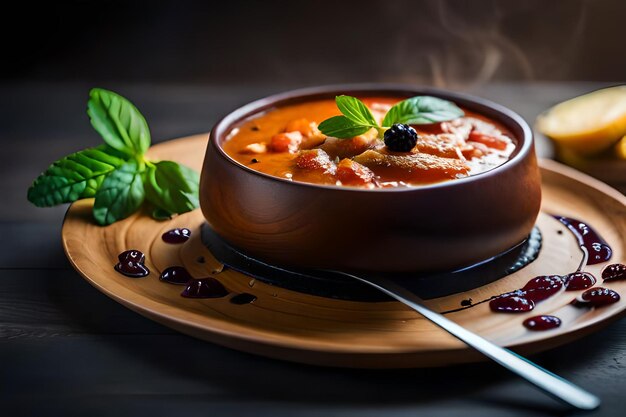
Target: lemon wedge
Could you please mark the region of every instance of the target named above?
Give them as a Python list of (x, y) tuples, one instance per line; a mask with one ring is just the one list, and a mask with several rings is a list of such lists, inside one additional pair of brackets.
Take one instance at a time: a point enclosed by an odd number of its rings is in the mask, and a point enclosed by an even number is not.
[(609, 148), (626, 135), (626, 85), (599, 90), (565, 101), (553, 107), (538, 117), (536, 126), (539, 131), (552, 139), (561, 147), (566, 148), (581, 155), (594, 155)]

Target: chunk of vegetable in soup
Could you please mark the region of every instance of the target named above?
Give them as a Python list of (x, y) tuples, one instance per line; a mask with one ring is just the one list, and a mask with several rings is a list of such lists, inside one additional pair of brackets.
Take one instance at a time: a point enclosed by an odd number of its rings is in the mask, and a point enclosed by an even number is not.
[[(326, 119), (340, 114), (334, 100), (319, 100), (277, 108), (244, 121), (232, 131), (222, 146), (226, 153), (236, 161), (257, 171), (289, 180), (319, 184), (370, 188), (415, 186), (451, 180), (481, 173), (492, 169), (507, 161), (516, 147), (511, 133), (500, 124), (481, 115), (465, 110), (465, 116), (445, 122), (422, 125), (412, 125), (418, 134), (417, 144), (408, 152), (393, 152), (387, 148), (374, 129), (353, 138), (343, 139), (326, 136), (319, 131), (318, 124)], [(363, 102), (370, 108), (374, 116), (380, 123), (388, 109), (402, 98), (364, 98)]]

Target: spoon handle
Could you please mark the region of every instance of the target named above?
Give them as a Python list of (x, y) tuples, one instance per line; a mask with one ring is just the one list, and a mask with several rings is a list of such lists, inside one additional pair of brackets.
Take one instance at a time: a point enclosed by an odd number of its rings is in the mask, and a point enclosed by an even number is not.
[(514, 373), (520, 376), (558, 400), (582, 410), (592, 410), (600, 406), (600, 398), (588, 392), (566, 380), (548, 371), (527, 359), (505, 348), (500, 347), (450, 320), (444, 316), (427, 308), (419, 297), (391, 281), (378, 278), (364, 278), (341, 272), (341, 274), (354, 278), (379, 290), (416, 311), (435, 324), (454, 336)]

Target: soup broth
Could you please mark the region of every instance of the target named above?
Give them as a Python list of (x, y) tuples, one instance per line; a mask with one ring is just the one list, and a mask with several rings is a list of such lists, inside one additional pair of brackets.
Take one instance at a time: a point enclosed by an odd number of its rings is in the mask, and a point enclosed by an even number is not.
[[(287, 180), (329, 185), (372, 188), (409, 187), (452, 180), (482, 173), (497, 167), (507, 161), (515, 149), (516, 143), (514, 136), (501, 124), (484, 116), (464, 109), (465, 116), (441, 123), (412, 125), (418, 135), (417, 143), (409, 152), (393, 152), (387, 148), (374, 129), (353, 138), (341, 139), (323, 135), (318, 128), (320, 122), (340, 114), (334, 99), (315, 101), (275, 108), (244, 121), (231, 131), (222, 146), (225, 152), (237, 162), (257, 171)], [(387, 110), (403, 98), (362, 98), (380, 124)]]

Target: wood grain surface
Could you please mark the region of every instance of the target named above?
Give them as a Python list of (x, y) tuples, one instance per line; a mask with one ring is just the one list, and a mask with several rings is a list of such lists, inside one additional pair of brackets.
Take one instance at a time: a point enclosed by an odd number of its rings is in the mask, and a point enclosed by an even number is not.
[[(377, 368), (435, 366), (479, 360), (483, 357), (398, 302), (369, 303), (338, 300), (299, 293), (263, 283), (233, 270), (225, 269), (200, 242), (200, 228), (205, 222), (199, 209), (166, 221), (157, 221), (142, 212), (108, 227), (94, 225), (91, 214), (92, 200), (83, 200), (72, 205), (66, 216), (63, 232), (63, 242), (70, 261), (85, 278), (98, 289), (139, 313), (168, 326), (199, 338), (249, 352), (277, 358), (322, 365)], [(575, 271), (582, 259), (582, 253), (573, 235), (559, 222), (544, 212), (580, 218), (590, 223), (611, 245), (614, 251), (612, 262), (623, 260), (626, 243), (626, 200), (622, 195), (552, 161), (543, 167), (543, 212), (536, 223), (543, 236), (542, 249), (537, 260), (514, 274), (473, 290), (427, 301), (428, 306), (438, 312), (458, 309), (464, 299), (481, 300), (523, 287), (528, 280), (538, 275), (565, 274)], [(564, 343), (589, 332), (595, 327), (626, 310), (626, 299), (609, 306), (591, 310), (577, 308), (569, 304), (577, 293), (563, 292), (541, 303), (531, 312), (524, 314), (494, 314), (485, 303), (449, 314), (454, 321), (503, 346), (518, 347), (526, 354)], [(227, 298), (192, 300), (180, 296), (181, 287), (160, 282), (158, 276), (166, 267), (182, 264), (195, 278), (214, 276), (233, 293), (250, 292), (258, 298), (251, 305), (234, 305)], [(159, 144), (151, 150), (152, 157), (172, 159), (198, 169), (208, 136), (200, 135)], [(112, 270), (118, 254), (128, 249), (138, 249), (145, 253), (151, 274), (143, 279), (130, 279)], [(520, 323), (534, 314), (555, 314), (563, 320), (561, 328), (544, 332), (527, 331)], [(166, 244), (161, 238), (163, 232), (178, 227), (188, 227), (193, 237), (183, 245)], [(604, 264), (588, 266), (586, 270), (599, 277)], [(626, 294), (626, 281), (607, 285)], [(202, 256), (206, 262), (196, 262)]]

